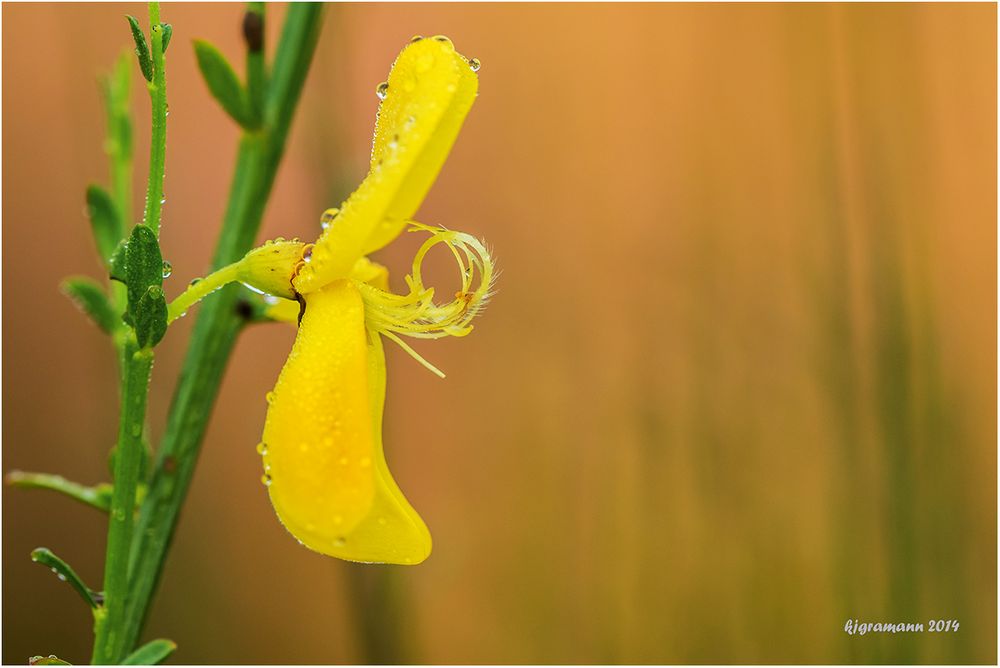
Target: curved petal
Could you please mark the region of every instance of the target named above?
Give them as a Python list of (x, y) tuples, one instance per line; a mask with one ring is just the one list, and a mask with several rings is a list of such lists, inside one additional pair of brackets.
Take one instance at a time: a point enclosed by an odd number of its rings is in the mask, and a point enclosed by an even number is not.
[(396, 563), (420, 563), (430, 552), (430, 538), (425, 525), (400, 492), (386, 467), (381, 442), (381, 413), (384, 396), (384, 360), (377, 336), (371, 341), (365, 329), (363, 303), (353, 281), (343, 279), (305, 297), (306, 306), (293, 349), (271, 394), (261, 449), (270, 498), (281, 522), (300, 542), (317, 552), (353, 561)]
[(479, 80), (467, 60), (456, 52), (450, 40), (440, 37), (415, 41), (403, 49), (392, 67), (384, 99), (379, 110), (369, 174), (341, 207), (317, 241), (310, 261), (293, 280), (298, 293), (307, 294), (335, 280), (348, 276), (356, 259), (387, 244), (399, 234), (420, 205), (444, 163), (476, 95)]

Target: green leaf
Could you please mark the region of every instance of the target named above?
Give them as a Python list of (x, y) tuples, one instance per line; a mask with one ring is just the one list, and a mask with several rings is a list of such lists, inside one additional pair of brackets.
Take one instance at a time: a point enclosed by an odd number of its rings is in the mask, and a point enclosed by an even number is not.
[(61, 289), (101, 330), (108, 334), (112, 334), (121, 326), (121, 320), (101, 286), (95, 281), (86, 277), (72, 277), (63, 281)]
[(128, 242), (128, 238), (123, 238), (119, 243), (110, 257), (109, 262), (109, 278), (124, 283), (126, 282), (125, 265)]
[(135, 52), (144, 78), (148, 81), (152, 81), (153, 67), (147, 40), (136, 18), (132, 16), (126, 15), (136, 47)]
[(194, 47), (199, 67), (211, 94), (231, 117), (244, 128), (251, 129), (251, 116), (247, 94), (232, 67), (218, 49), (206, 41), (194, 40)]
[(167, 306), (165, 296), (162, 287), (154, 285), (149, 287), (139, 302), (135, 317), (135, 331), (138, 344), (143, 348), (156, 346), (163, 337), (167, 328)]
[(30, 489), (45, 489), (61, 493), (75, 500), (108, 513), (113, 490), (111, 485), (104, 483), (89, 487), (67, 480), (61, 476), (50, 474), (13, 471), (4, 476), (6, 483), (16, 487)]
[(160, 23), (163, 31), (162, 42), (162, 50), (165, 55), (166, 51), (172, 37), (172, 25), (165, 23)]
[(29, 665), (35, 666), (54, 665), (73, 665), (68, 662), (62, 660), (54, 655), (50, 655), (46, 657), (40, 655), (29, 658)]
[(126, 315), (126, 321), (134, 326), (136, 322), (136, 316), (140, 301), (145, 296), (148, 289), (153, 286), (162, 287), (163, 262), (158, 241), (154, 232), (147, 226), (139, 224), (134, 227), (125, 250), (124, 261), (124, 272), (128, 295), (128, 303)]
[(160, 663), (176, 650), (177, 646), (173, 641), (164, 639), (157, 639), (147, 643), (136, 650), (122, 661), (122, 665), (155, 665)]
[(124, 235), (124, 227), (111, 197), (106, 190), (97, 185), (90, 185), (86, 192), (86, 201), (91, 224), (92, 233), (103, 264), (108, 265), (109, 259), (114, 252), (118, 243)]
[(91, 608), (98, 608), (100, 595), (87, 587), (76, 573), (68, 564), (53, 553), (47, 548), (41, 547), (32, 551), (31, 556), (32, 561), (39, 563), (51, 569), (57, 576), (61, 580), (69, 583)]

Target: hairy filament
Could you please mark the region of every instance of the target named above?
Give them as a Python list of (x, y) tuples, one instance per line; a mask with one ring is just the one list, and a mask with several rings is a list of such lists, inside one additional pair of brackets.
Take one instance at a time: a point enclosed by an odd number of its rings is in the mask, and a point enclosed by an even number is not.
[[(440, 377), (444, 377), (443, 373), (416, 353), (396, 335), (403, 335), (415, 338), (434, 339), (450, 336), (464, 336), (472, 331), (472, 319), (481, 312), (491, 295), (495, 276), (493, 259), (485, 246), (476, 238), (464, 233), (412, 223), (411, 230), (431, 233), (431, 237), (421, 245), (413, 260), (412, 271), (405, 279), (410, 291), (404, 295), (397, 295), (367, 284), (359, 284), (358, 288), (365, 305), (366, 323), (370, 330), (383, 334), (398, 344), (416, 360)], [(450, 302), (439, 304), (434, 301), (434, 288), (425, 287), (421, 271), (424, 259), (433, 247), (443, 243), (448, 247), (458, 265), (461, 276), (461, 288)]]

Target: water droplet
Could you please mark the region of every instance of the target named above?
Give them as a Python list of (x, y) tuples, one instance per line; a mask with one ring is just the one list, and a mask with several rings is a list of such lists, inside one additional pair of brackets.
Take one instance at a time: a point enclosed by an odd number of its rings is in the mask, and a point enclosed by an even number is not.
[(266, 474), (261, 477), (261, 481), (264, 486), (267, 487), (271, 486), (272, 482), (272, 479), (270, 475)]
[(446, 36), (442, 35), (438, 35), (433, 38), (436, 41), (444, 43), (453, 46), (452, 40), (451, 40)]
[(62, 573), (57, 573), (57, 577), (59, 580), (64, 582), (67, 581), (67, 576)]
[(193, 286), (199, 283), (203, 279), (199, 278), (195, 278), (190, 281), (189, 286)]
[(266, 393), (265, 398), (267, 403), (270, 404), (275, 400), (276, 396), (276, 394), (272, 391), (270, 391)]
[(339, 213), (338, 209), (332, 208), (334, 209), (329, 209), (322, 214), (320, 222), (322, 229), (327, 229), (332, 223)]
[(368, 457), (363, 457), (359, 462), (359, 463), (362, 468), (366, 468), (370, 466), (371, 464), (371, 459)]
[(478, 72), (481, 68), (481, 61), (477, 58), (474, 57), (469, 59), (469, 66), (473, 72)]
[(346, 539), (342, 536), (338, 536), (340, 537), (335, 538), (333, 542), (334, 542), (334, 545), (338, 547), (342, 547), (347, 544), (346, 543)]
[(415, 35), (411, 38), (410, 43), (418, 42), (424, 39), (424, 37), (420, 35)]
[(339, 515), (335, 515), (333, 518), (333, 522), (338, 525), (343, 523), (343, 518)]
[(311, 263), (314, 248), (314, 244), (307, 244), (303, 250), (302, 257), (305, 263)]
[(165, 204), (167, 200), (166, 201), (166, 197), (162, 197), (160, 201), (161, 206)]
[(259, 442), (256, 446), (256, 452), (262, 456), (266, 455), (268, 451), (267, 446), (264, 442)]
[(379, 100), (385, 100), (388, 92), (389, 86), (388, 82), (384, 81), (379, 83), (376, 89), (376, 94)]
[(168, 261), (164, 260), (162, 264), (162, 278), (165, 279), (169, 278), (172, 273), (172, 264)]

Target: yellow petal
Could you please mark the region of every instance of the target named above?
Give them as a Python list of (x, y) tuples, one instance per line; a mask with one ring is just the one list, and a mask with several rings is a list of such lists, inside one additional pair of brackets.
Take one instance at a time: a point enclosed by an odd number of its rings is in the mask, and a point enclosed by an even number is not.
[(379, 110), (369, 175), (340, 208), (316, 243), (311, 260), (294, 279), (295, 290), (303, 294), (312, 292), (333, 281), (348, 276), (357, 259), (384, 246), (399, 234), (420, 205), (444, 163), (476, 95), (479, 80), (466, 59), (457, 53), (448, 38), (429, 38), (411, 43), (400, 53), (391, 70), (385, 96)]
[(294, 346), (271, 395), (261, 448), (270, 498), (281, 522), (300, 542), (317, 552), (353, 561), (409, 564), (422, 562), (431, 551), (429, 531), (394, 483), (384, 459), (381, 440), (381, 423), (385, 370), (379, 337), (370, 338), (365, 328), (363, 303), (353, 281), (345, 279), (305, 296), (306, 306)]

